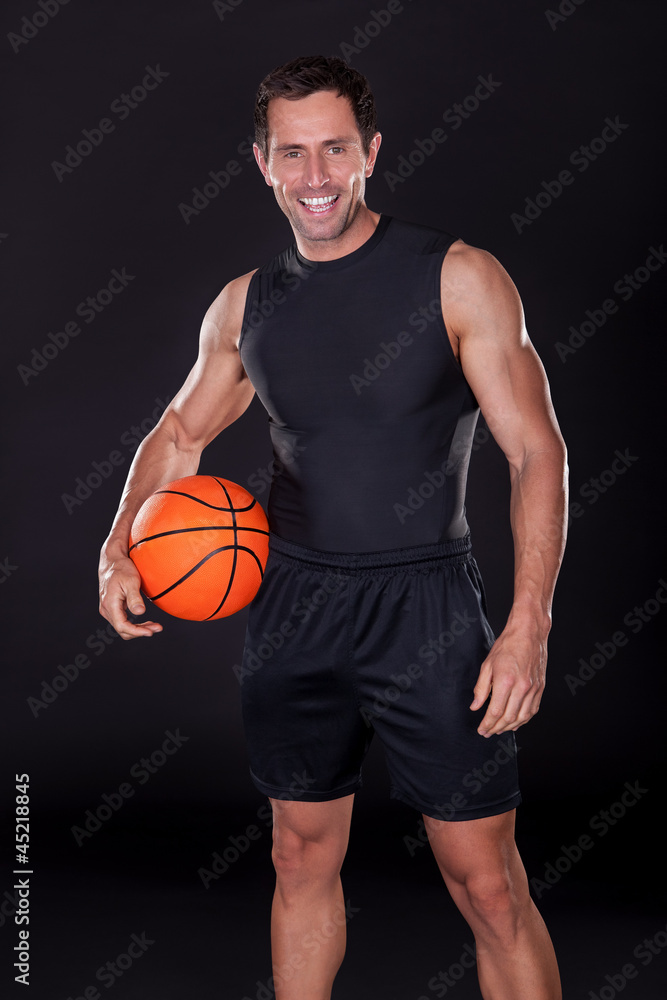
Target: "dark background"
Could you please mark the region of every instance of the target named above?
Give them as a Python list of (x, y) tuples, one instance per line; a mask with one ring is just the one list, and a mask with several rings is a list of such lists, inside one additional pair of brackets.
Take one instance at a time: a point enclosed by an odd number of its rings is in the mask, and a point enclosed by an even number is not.
[[(663, 543), (663, 271), (639, 271), (631, 296), (619, 288), (665, 240), (663, 102), (664, 17), (659, 1), (590, 0), (545, 6), (528, 3), (406, 1), (381, 30), (363, 27), (387, 6), (354, 2), (74, 3), (35, 2), (3, 4), (4, 177), (0, 235), (4, 283), (4, 512), (0, 540), (3, 629), (1, 803), (5, 814), (0, 875), (0, 990), (22, 995), (13, 981), (14, 773), (30, 774), (31, 996), (67, 1000), (93, 985), (116, 998), (270, 999), (269, 912), (273, 881), (263, 800), (249, 780), (234, 665), (240, 662), (247, 613), (208, 624), (185, 623), (151, 610), (166, 630), (149, 642), (97, 638), (96, 564), (139, 436), (148, 431), (195, 361), (200, 320), (226, 281), (257, 266), (292, 241), (291, 231), (250, 156), (254, 91), (268, 70), (302, 53), (343, 54), (372, 81), (384, 143), (365, 198), (371, 209), (444, 229), (492, 252), (507, 267), (523, 299), (529, 332), (544, 362), (569, 455), (573, 519), (555, 601), (548, 686), (539, 717), (517, 734), (523, 795), (516, 837), (559, 955), (565, 996), (659, 1000), (667, 985), (663, 848), (665, 555)], [(415, 846), (419, 815), (390, 801), (382, 753), (376, 744), (367, 759), (342, 880), (354, 914), (334, 997), (415, 1000), (445, 995), (428, 982), (456, 964), (473, 937), (447, 896), (429, 849)], [(512, 558), (506, 461), (492, 440), (477, 448), (470, 470), (468, 511), (495, 629), (501, 629), (511, 601)], [(204, 453), (200, 469), (244, 484), (272, 460), (265, 413), (259, 400)], [(79, 304), (124, 269), (133, 280), (68, 343), (63, 335)], [(79, 847), (71, 831), (127, 781), (135, 792)], [(233, 159), (240, 167), (227, 186), (186, 224), (179, 208)], [(439, 126), (449, 138), (392, 191), (386, 176)], [(520, 232), (511, 218), (566, 168), (575, 179)], [(500, 86), (454, 131), (442, 115), (490, 74)], [(106, 116), (115, 128), (59, 180), (53, 166)], [(142, 784), (130, 770), (176, 730), (188, 741)], [(100, 982), (96, 971), (126, 951), (133, 933), (153, 942), (120, 978)], [(113, 101), (141, 83), (148, 66), (168, 75), (122, 121)], [(601, 135), (608, 117), (627, 126), (582, 172), (569, 156)], [(557, 350), (610, 299), (618, 309), (565, 356)], [(234, 843), (248, 847), (206, 889), (198, 872)], [(96, 468), (109, 473), (79, 503), (64, 501)], [(473, 972), (446, 989), (457, 1000), (479, 996)], [(573, 863), (565, 852), (586, 834), (592, 845)]]

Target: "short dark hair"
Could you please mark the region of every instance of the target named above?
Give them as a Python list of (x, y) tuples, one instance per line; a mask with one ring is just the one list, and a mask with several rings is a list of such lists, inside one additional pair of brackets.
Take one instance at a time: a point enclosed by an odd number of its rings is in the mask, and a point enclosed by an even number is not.
[(319, 55), (299, 57), (271, 71), (260, 84), (256, 97), (254, 111), (255, 140), (266, 158), (268, 139), (267, 113), (270, 100), (277, 97), (296, 100), (322, 90), (332, 90), (347, 98), (350, 102), (365, 154), (369, 153), (371, 139), (377, 130), (375, 101), (367, 79), (359, 72), (348, 65), (342, 58), (334, 56), (328, 57)]

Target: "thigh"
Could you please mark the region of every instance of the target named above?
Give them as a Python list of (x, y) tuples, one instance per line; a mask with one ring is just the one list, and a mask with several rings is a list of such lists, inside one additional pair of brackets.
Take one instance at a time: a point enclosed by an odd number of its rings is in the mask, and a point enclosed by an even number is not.
[(478, 913), (493, 911), (511, 901), (515, 903), (527, 902), (529, 898), (528, 879), (515, 842), (514, 833), (516, 809), (505, 813), (479, 819), (459, 822), (448, 822), (423, 815), (426, 830), (435, 859), (452, 898), (465, 918), (475, 930)]
[(280, 852), (291, 852), (302, 848), (307, 845), (318, 845), (325, 848), (330, 859), (341, 865), (348, 845), (354, 794), (350, 794), (333, 800), (318, 802), (296, 801), (270, 798), (273, 814), (273, 828), (274, 850)]
[(422, 814), (430, 845), (441, 872), (448, 882), (463, 883), (475, 875), (485, 876), (506, 872), (518, 855), (514, 836), (516, 809), (485, 818), (456, 822), (441, 820)]

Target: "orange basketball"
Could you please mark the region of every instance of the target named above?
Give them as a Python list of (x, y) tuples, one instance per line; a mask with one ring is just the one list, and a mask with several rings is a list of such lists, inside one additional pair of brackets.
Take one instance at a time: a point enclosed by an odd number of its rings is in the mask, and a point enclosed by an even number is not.
[(266, 514), (255, 498), (242, 486), (216, 476), (194, 475), (165, 484), (147, 499), (137, 514), (131, 530), (129, 554), (140, 573), (144, 595), (161, 609), (178, 618), (200, 621), (218, 619), (232, 614), (249, 604), (259, 588), (268, 556), (269, 532)]

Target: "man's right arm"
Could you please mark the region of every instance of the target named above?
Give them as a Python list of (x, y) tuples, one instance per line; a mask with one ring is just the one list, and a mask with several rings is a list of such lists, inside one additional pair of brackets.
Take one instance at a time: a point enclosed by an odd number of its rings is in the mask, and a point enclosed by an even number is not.
[(128, 554), (128, 539), (135, 516), (144, 501), (164, 483), (196, 473), (202, 451), (223, 429), (231, 424), (247, 409), (254, 395), (254, 389), (243, 368), (238, 351), (238, 346), (246, 297), (252, 271), (228, 283), (206, 313), (201, 328), (198, 358), (181, 389), (169, 404), (155, 428), (144, 438), (134, 457), (119, 507), (110, 532), (101, 550), (99, 570), (100, 588), (100, 612), (124, 639), (150, 635), (162, 630), (162, 625), (149, 621), (134, 625), (127, 617), (128, 610), (133, 614), (144, 615), (145, 605), (140, 592), (140, 576)]

